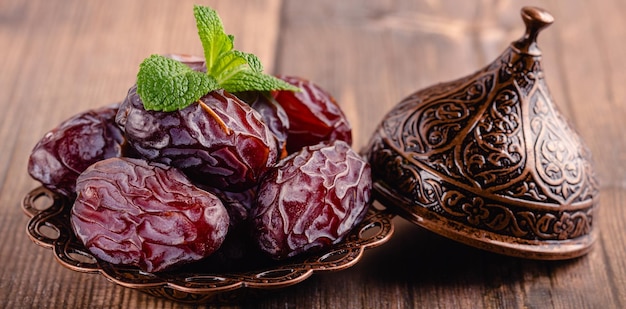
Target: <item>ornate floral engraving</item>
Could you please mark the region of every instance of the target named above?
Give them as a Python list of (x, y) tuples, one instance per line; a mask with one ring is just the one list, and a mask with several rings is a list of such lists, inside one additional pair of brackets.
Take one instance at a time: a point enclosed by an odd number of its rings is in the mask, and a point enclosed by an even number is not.
[[(539, 239), (552, 240), (572, 239), (589, 233), (592, 222), (593, 200), (598, 193), (587, 150), (562, 117), (551, 104), (538, 56), (517, 53), (509, 48), (501, 57), (481, 71), (464, 79), (436, 85), (411, 95), (389, 113), (372, 139), (368, 154), (375, 177), (419, 207), (423, 207), (442, 216), (473, 227), (500, 234), (531, 240)], [(539, 205), (530, 210), (517, 204)], [(558, 205), (570, 205), (567, 211), (560, 210)]]
[(539, 188), (536, 182), (535, 182), (530, 174), (527, 174), (526, 178), (521, 181), (511, 184), (500, 192), (495, 193), (504, 196), (510, 196), (514, 198), (525, 199), (540, 201), (546, 201), (547, 197)]
[(543, 92), (538, 91), (531, 99), (530, 104), (535, 118), (531, 119), (530, 131), (535, 135), (536, 142), (534, 151), (536, 168), (539, 177), (547, 186), (546, 194), (563, 203), (569, 203), (577, 198), (588, 184), (585, 178), (585, 158), (581, 156), (582, 145), (575, 135), (570, 132), (567, 125), (562, 118), (557, 116), (555, 111), (548, 102)]
[(482, 187), (505, 184), (520, 176), (526, 163), (525, 158), (526, 151), (522, 129), (521, 117), (521, 110), (519, 104), (519, 96), (513, 89), (503, 88), (496, 95), (493, 102), (478, 121), (472, 135), (468, 136), (464, 142), (463, 155), (462, 160), (466, 175), (474, 180)]
[(435, 189), (432, 182), (424, 181), (417, 167), (390, 149), (384, 149), (384, 144), (382, 140), (378, 140), (369, 147), (376, 150), (371, 152), (369, 160), (372, 167), (372, 171), (373, 175), (387, 179), (388, 184), (400, 192), (405, 196), (424, 206), (434, 206), (437, 202), (435, 195)]
[(494, 76), (487, 74), (451, 93), (444, 97), (438, 97), (422, 98), (422, 104), (416, 108), (410, 116), (403, 119), (403, 145), (406, 151), (428, 155), (448, 150), (441, 148), (448, 145), (460, 134), (468, 130), (472, 122), (472, 117), (482, 108), (481, 104), (485, 101), (486, 97), (493, 85)]
[(469, 193), (464, 193), (457, 190), (444, 191), (440, 199), (446, 204), (441, 215), (465, 222), (469, 225), (484, 228), (484, 229), (525, 239), (536, 239), (557, 240), (570, 239), (582, 236), (589, 233), (592, 222), (591, 210), (560, 211), (532, 212), (506, 205)]

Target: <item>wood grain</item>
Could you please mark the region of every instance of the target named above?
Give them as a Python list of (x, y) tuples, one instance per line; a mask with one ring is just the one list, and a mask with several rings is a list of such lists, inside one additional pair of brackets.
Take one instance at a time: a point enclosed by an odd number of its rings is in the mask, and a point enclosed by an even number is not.
[(396, 235), (384, 246), (369, 250), (358, 264), (345, 271), (317, 274), (297, 285), (227, 307), (276, 308), (622, 308), (626, 306), (626, 215), (626, 103), (626, 60), (626, 20), (626, 5), (619, 0), (588, 1), (392, 0), (318, 0), (157, 1), (3, 0), (0, 4), (0, 229), (0, 308), (193, 308), (117, 286), (98, 275), (77, 273), (58, 265), (50, 251), (33, 244), (24, 231), (27, 219), (19, 207), (23, 195), (38, 184), (25, 173), (29, 151), (47, 130), (79, 111), (119, 101), (134, 82), (138, 64), (151, 53), (202, 53), (190, 7), (196, 2), (217, 8), (228, 32), (234, 34), (236, 48), (259, 55), (268, 72), (297, 75), (311, 79), (333, 94), (353, 124), (355, 149), (362, 148), (385, 113), (402, 98), (423, 87), (467, 75), (487, 64), (524, 32), (518, 10), (524, 5), (540, 5), (555, 15), (556, 22), (542, 33), (538, 43), (543, 52), (546, 78), (556, 104), (581, 135), (593, 153), (601, 186), (601, 208), (593, 227), (599, 230), (599, 240), (590, 254), (570, 261), (546, 262), (512, 258), (484, 252), (445, 239), (395, 217)]

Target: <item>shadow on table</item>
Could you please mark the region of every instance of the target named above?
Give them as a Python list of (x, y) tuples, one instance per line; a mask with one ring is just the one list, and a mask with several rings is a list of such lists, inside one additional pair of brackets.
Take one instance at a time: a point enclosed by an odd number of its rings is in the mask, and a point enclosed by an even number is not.
[(524, 280), (524, 276), (530, 274), (547, 275), (561, 268), (567, 268), (575, 264), (585, 257), (563, 261), (545, 261), (531, 260), (501, 255), (474, 248), (451, 240), (433, 233), (406, 221), (399, 217), (394, 218), (395, 232), (392, 238), (385, 244), (379, 247), (366, 251), (359, 264), (354, 267), (353, 271), (357, 271), (369, 279), (392, 283), (404, 282), (422, 285), (454, 283), (458, 285), (461, 281), (466, 284), (506, 284)]

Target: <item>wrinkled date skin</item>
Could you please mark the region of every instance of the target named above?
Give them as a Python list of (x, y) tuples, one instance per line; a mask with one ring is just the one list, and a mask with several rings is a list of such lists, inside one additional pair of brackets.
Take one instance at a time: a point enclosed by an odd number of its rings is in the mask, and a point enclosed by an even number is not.
[(28, 173), (35, 179), (41, 182), (44, 186), (53, 191), (72, 198), (75, 193), (75, 183), (80, 173), (93, 163), (108, 158), (122, 156), (123, 133), (115, 123), (115, 118), (118, 111), (119, 104), (109, 106), (87, 111), (76, 115), (63, 122), (57, 127), (45, 134), (43, 138), (37, 143), (30, 155), (28, 165)]
[(179, 168), (194, 181), (209, 186), (231, 191), (243, 191), (256, 185), (262, 176), (277, 160), (277, 145), (274, 136), (260, 118), (259, 114), (235, 96), (222, 90), (211, 92), (200, 99), (201, 103), (196, 102), (181, 110), (173, 112), (146, 111), (134, 85), (130, 90), (118, 113), (116, 121), (124, 130), (127, 141), (134, 151), (146, 159)]
[(324, 248), (341, 241), (364, 217), (368, 208), (372, 185), (369, 164), (365, 161), (344, 141), (336, 141), (329, 144), (325, 143), (303, 148), (300, 152), (288, 156), (266, 175), (260, 186), (255, 205), (252, 212), (252, 233), (260, 248), (276, 260)]
[(228, 212), (230, 219), (230, 228), (231, 230), (247, 224), (248, 219), (256, 197), (256, 188), (247, 189), (246, 191), (236, 192), (224, 191), (219, 189), (201, 186), (202, 189), (211, 193), (218, 197), (222, 201)]
[(289, 119), (284, 109), (270, 94), (257, 91), (252, 91), (248, 92), (242, 92), (234, 94), (247, 103), (261, 115), (261, 119), (266, 123), (270, 130), (274, 135), (277, 141), (280, 159), (287, 155), (286, 147), (289, 125)]
[(289, 126), (287, 142), (287, 149), (288, 153), (293, 153), (298, 151), (303, 147), (317, 144), (324, 141), (341, 140), (350, 145), (352, 144), (352, 135), (350, 125), (345, 115), (331, 95), (317, 85), (310, 81), (298, 77), (286, 76), (279, 76), (277, 77), (301, 89), (297, 92), (287, 91), (274, 91), (273, 95), (278, 102), (284, 109), (287, 114), (289, 121)]
[(221, 201), (215, 196), (192, 185), (183, 173), (176, 169), (159, 164), (148, 164), (145, 160), (126, 158), (111, 158), (92, 165), (80, 175), (77, 181), (77, 198), (71, 211), (71, 223), (75, 233), (92, 254), (103, 260), (114, 264), (135, 265), (148, 272), (159, 272), (181, 264), (202, 259), (217, 250), (225, 239), (229, 224), (229, 217)]

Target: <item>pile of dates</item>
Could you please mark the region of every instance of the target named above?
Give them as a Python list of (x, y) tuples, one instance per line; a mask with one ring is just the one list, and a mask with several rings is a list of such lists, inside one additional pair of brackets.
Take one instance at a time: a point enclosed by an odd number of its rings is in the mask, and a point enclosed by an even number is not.
[[(365, 216), (370, 201), (371, 183), (370, 168), (367, 162), (351, 148), (351, 127), (332, 96), (310, 81), (297, 77), (277, 76), (301, 89), (297, 92), (286, 91), (231, 93), (221, 90), (211, 92), (186, 108), (172, 112), (146, 111), (134, 85), (121, 103), (84, 112), (65, 121), (45, 135), (33, 149), (28, 166), (29, 174), (50, 190), (73, 200), (70, 219), (76, 236), (94, 256), (109, 263), (136, 266), (147, 272), (165, 271), (190, 262), (227, 259), (244, 244), (253, 243), (256, 250), (277, 261), (325, 248), (341, 241)], [(202, 62), (180, 61), (195, 69), (202, 70)]]

